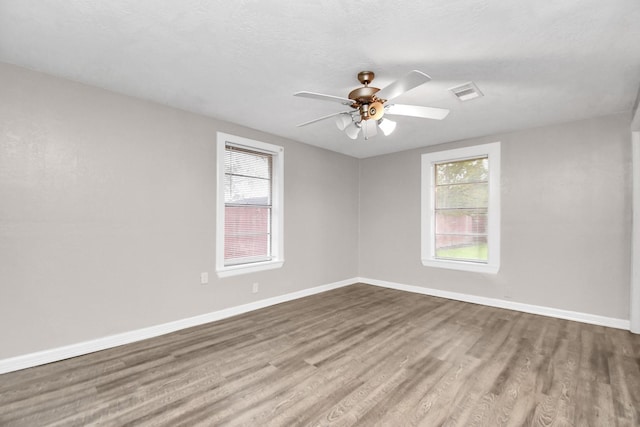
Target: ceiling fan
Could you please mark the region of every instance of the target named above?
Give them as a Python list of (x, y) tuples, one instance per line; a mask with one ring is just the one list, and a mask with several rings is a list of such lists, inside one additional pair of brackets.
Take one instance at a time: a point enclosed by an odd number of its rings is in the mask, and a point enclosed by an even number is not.
[(449, 110), (440, 108), (389, 103), (391, 100), (406, 92), (431, 80), (430, 76), (420, 71), (414, 70), (382, 89), (369, 86), (376, 75), (370, 71), (362, 71), (356, 76), (363, 86), (355, 89), (349, 93), (348, 98), (305, 91), (298, 92), (293, 95), (296, 96), (340, 103), (352, 109), (335, 113), (296, 125), (299, 127), (304, 126), (330, 118), (335, 117), (338, 128), (346, 133), (349, 138), (356, 140), (361, 129), (365, 140), (375, 136), (378, 128), (386, 135), (391, 134), (395, 128), (396, 123), (382, 116), (389, 115), (398, 115), (441, 120), (448, 116)]

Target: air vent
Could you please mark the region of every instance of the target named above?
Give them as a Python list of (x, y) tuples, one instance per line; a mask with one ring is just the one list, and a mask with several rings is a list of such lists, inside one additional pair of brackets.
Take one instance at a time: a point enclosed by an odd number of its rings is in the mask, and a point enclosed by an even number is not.
[(448, 89), (460, 100), (463, 101), (467, 101), (473, 99), (478, 98), (483, 96), (483, 94), (473, 82), (469, 82), (462, 85)]

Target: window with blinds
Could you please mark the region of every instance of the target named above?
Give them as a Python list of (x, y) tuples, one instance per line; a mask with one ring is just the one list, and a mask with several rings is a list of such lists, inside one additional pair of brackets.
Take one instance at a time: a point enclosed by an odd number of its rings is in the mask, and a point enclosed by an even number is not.
[(216, 272), (219, 277), (224, 277), (283, 267), (284, 259), (283, 237), (284, 213), (283, 197), (284, 191), (284, 148), (276, 145), (224, 133), (217, 132), (217, 192), (216, 215)]
[(273, 162), (271, 154), (236, 147), (226, 144), (225, 149), (225, 173), (224, 208), (225, 212), (224, 231), (224, 265), (232, 265), (271, 260), (272, 176), (272, 166)]
[(423, 266), (496, 274), (500, 267), (500, 231), (501, 227), (500, 202), (500, 141), (486, 144), (431, 152), (422, 154), (421, 213), (421, 258)]
[(488, 180), (489, 172), (489, 166), (488, 157), (484, 157), (455, 161), (449, 161), (435, 164), (433, 169), (434, 174), (435, 246), (435, 257), (441, 259), (447, 259), (486, 263), (488, 259), (487, 241), (488, 236), (487, 227), (489, 192)]

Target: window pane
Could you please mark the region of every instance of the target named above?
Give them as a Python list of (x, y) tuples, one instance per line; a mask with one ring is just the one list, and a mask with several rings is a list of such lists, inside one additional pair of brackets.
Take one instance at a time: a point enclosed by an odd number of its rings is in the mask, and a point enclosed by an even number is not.
[(488, 180), (489, 167), (487, 158), (478, 158), (474, 159), (435, 164), (436, 185), (456, 184), (473, 182), (486, 181)]
[(257, 258), (269, 259), (271, 254), (270, 241), (271, 208), (247, 206), (233, 207), (226, 206), (225, 209), (225, 260), (231, 260), (239, 258)]
[(228, 160), (230, 165), (228, 172), (235, 174), (269, 179), (271, 175), (271, 155), (245, 151), (233, 148), (228, 148), (226, 151), (230, 156)]
[(271, 181), (267, 179), (247, 177), (245, 176), (230, 175), (228, 181), (225, 178), (225, 185), (229, 186), (225, 188), (225, 203), (248, 204), (271, 205)]
[(488, 258), (487, 241), (487, 236), (481, 236), (457, 235), (450, 234), (442, 235), (436, 234), (435, 249), (435, 254), (436, 258), (440, 258), (469, 261), (483, 262), (487, 262)]
[(460, 235), (487, 234), (487, 228), (488, 218), (486, 209), (471, 209), (467, 210), (444, 210), (436, 212), (435, 221), (435, 229), (437, 234), (455, 234)]
[(225, 265), (229, 265), (253, 262), (266, 261), (271, 259), (269, 248), (270, 235), (255, 235), (253, 236), (225, 236)]
[(489, 196), (488, 191), (488, 183), (484, 182), (482, 183), (476, 183), (452, 185), (444, 185), (436, 187), (435, 209), (458, 208), (484, 208), (488, 207)]

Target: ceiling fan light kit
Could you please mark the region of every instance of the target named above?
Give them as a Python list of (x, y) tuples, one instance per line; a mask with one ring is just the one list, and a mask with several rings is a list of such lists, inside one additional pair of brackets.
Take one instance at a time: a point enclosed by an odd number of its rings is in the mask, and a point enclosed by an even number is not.
[(431, 80), (429, 76), (422, 72), (414, 70), (382, 89), (369, 86), (376, 75), (371, 71), (362, 71), (357, 75), (358, 79), (363, 86), (352, 90), (346, 98), (304, 91), (295, 93), (293, 96), (297, 96), (340, 103), (351, 107), (354, 111), (341, 112), (332, 114), (299, 124), (299, 128), (335, 116), (336, 126), (351, 139), (357, 139), (360, 129), (363, 129), (363, 136), (365, 140), (376, 136), (378, 126), (386, 137), (395, 130), (396, 122), (382, 118), (386, 114), (407, 116), (440, 120), (444, 119), (450, 111), (441, 108), (396, 104), (387, 104), (390, 100), (410, 90)]
[(350, 125), (353, 121), (353, 119), (351, 115), (347, 113), (342, 113), (336, 116), (336, 124), (339, 130), (344, 131), (346, 127)]
[(354, 140), (357, 139), (359, 132), (361, 127), (360, 122), (356, 122), (354, 120), (351, 124), (344, 129), (345, 133), (349, 138)]
[(396, 122), (386, 118), (385, 118), (378, 120), (378, 126), (382, 131), (385, 136), (389, 135), (395, 130), (396, 126)]

